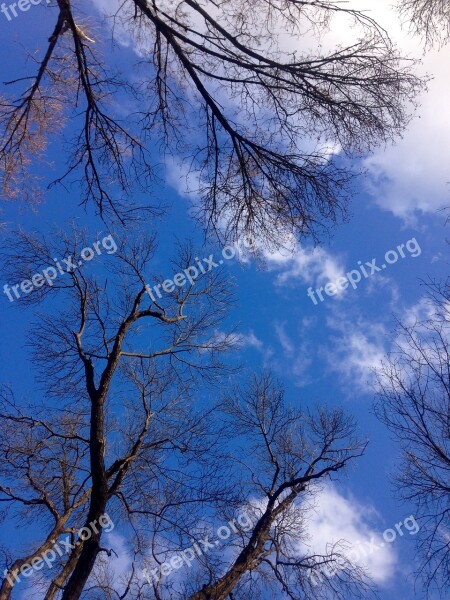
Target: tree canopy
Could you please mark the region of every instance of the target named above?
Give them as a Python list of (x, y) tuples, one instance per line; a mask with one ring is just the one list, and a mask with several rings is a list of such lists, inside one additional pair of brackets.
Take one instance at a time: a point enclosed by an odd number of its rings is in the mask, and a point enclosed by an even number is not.
[[(235, 240), (244, 232), (257, 235), (268, 243), (279, 245), (279, 232), (298, 235), (314, 234), (320, 226), (336, 220), (344, 210), (354, 171), (344, 158), (333, 156), (336, 149), (348, 156), (361, 155), (401, 134), (409, 120), (412, 101), (424, 83), (414, 74), (414, 61), (404, 59), (384, 31), (371, 17), (340, 2), (284, 0), (224, 0), (219, 2), (186, 0), (175, 5), (167, 1), (126, 0), (118, 5), (115, 20), (129, 35), (140, 57), (136, 78), (123, 78), (112, 61), (83, 30), (82, 19), (74, 2), (60, 0), (48, 46), (38, 54), (36, 72), (8, 83), (8, 96), (2, 99), (0, 161), (3, 173), (3, 193), (7, 196), (30, 195), (29, 167), (32, 157), (42, 155), (49, 142), (59, 139), (65, 123), (72, 122), (76, 132), (67, 143), (67, 169), (55, 180), (60, 183), (75, 179), (81, 183), (83, 202), (93, 202), (101, 216), (113, 215), (124, 221), (136, 214), (137, 205), (129, 201), (139, 189), (148, 192), (157, 160), (151, 149), (163, 150), (183, 160), (198, 197), (198, 216), (206, 227)], [(355, 36), (347, 45), (327, 48), (306, 42), (324, 33), (337, 13), (356, 23)], [(149, 202), (146, 208), (159, 209), (158, 203)]]

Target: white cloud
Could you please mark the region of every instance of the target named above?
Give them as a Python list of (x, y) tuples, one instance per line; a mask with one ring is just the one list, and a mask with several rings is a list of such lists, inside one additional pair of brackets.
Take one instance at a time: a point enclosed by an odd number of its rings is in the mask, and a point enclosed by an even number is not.
[[(291, 240), (286, 240), (285, 248), (273, 252), (263, 251), (263, 256), (268, 265), (269, 269), (280, 271), (276, 279), (276, 284), (281, 286), (290, 285), (300, 282), (309, 286), (318, 287), (329, 282), (334, 282), (345, 274), (345, 269), (342, 263), (342, 259), (337, 255), (333, 255), (326, 251), (323, 247), (303, 248), (296, 242)], [(338, 297), (345, 292), (339, 288)]]
[(113, 16), (117, 14), (120, 11), (122, 15), (127, 11), (129, 16), (132, 16), (131, 8), (126, 11), (126, 7), (121, 0), (91, 0), (91, 2), (102, 15), (109, 19), (109, 21), (115, 41), (124, 47), (133, 47), (137, 54), (139, 54), (136, 44), (126, 26), (124, 26), (120, 18), (113, 20)]
[(386, 353), (386, 342), (388, 338), (388, 333), (385, 326), (381, 323), (371, 323), (361, 318), (350, 317), (340, 312), (334, 316), (327, 319), (327, 325), (337, 333), (330, 337), (328, 346), (322, 349), (322, 353), (328, 365), (330, 371), (337, 374), (346, 387), (351, 386), (351, 391), (371, 392), (375, 377), (374, 370), (379, 367)]
[(115, 588), (123, 588), (122, 592), (126, 586), (125, 582), (131, 572), (132, 566), (132, 554), (130, 546), (126, 538), (114, 532), (106, 535), (103, 541), (103, 546), (113, 551), (110, 556), (106, 559), (98, 561), (95, 566), (93, 572), (93, 578), (98, 577), (99, 581), (103, 580), (102, 568), (107, 564), (108, 573), (112, 575), (114, 579)]
[(310, 373), (310, 368), (313, 363), (311, 348), (309, 344), (303, 343), (297, 349), (297, 356), (293, 361), (291, 366), (296, 386), (301, 387), (309, 385), (314, 381)]
[(378, 273), (365, 280), (364, 290), (367, 296), (372, 296), (377, 293), (381, 293), (390, 297), (389, 303), (391, 308), (395, 308), (398, 304), (400, 300), (401, 294), (399, 285), (394, 279), (383, 274)]
[(275, 330), (280, 343), (285, 353), (289, 355), (292, 355), (295, 349), (294, 345), (286, 333), (284, 324), (279, 323), (275, 323)]
[(446, 318), (450, 313), (450, 304), (438, 307), (428, 297), (422, 297), (420, 301), (403, 312), (401, 320), (403, 324), (411, 330), (411, 337), (403, 335), (401, 331), (395, 341), (394, 353), (398, 348), (406, 354), (402, 363), (402, 376), (406, 378), (411, 377), (415, 380), (418, 368), (424, 368), (425, 363), (435, 366), (437, 373), (448, 363), (448, 349), (450, 342), (450, 321)]
[[(381, 209), (391, 212), (409, 225), (415, 224), (422, 213), (443, 214), (438, 212), (450, 206), (450, 166), (448, 160), (450, 152), (450, 113), (448, 109), (448, 100), (450, 96), (450, 79), (448, 75), (448, 66), (450, 59), (450, 43), (439, 50), (435, 49), (422, 56), (421, 40), (409, 34), (406, 24), (402, 29), (401, 20), (392, 0), (379, 0), (369, 6), (359, 0), (349, 0), (347, 7), (364, 10), (385, 28), (404, 56), (421, 59), (422, 63), (416, 71), (420, 74), (433, 76), (427, 88), (418, 99), (420, 107), (403, 136), (387, 148), (381, 147), (363, 162), (369, 173), (368, 189)], [(348, 19), (343, 16), (334, 18), (330, 32), (321, 39), (322, 48), (329, 50), (337, 44), (347, 45), (356, 33), (350, 29)], [(315, 48), (315, 40), (311, 38), (310, 47)], [(289, 48), (294, 49), (290, 40)]]
[[(450, 152), (450, 114), (448, 110), (448, 100), (450, 96), (450, 80), (448, 76), (448, 66), (450, 59), (450, 44), (439, 50), (433, 50), (423, 57), (420, 73), (432, 75), (433, 79), (419, 98), (420, 108), (402, 138), (394, 145), (379, 149), (365, 161), (370, 177), (369, 189), (377, 204), (383, 209), (391, 212), (408, 224), (416, 224), (419, 216), (426, 213), (436, 214), (444, 208), (450, 206), (450, 166), (448, 162), (448, 156)], [(380, 15), (381, 20), (405, 54), (420, 57), (417, 48), (419, 39), (406, 35), (393, 25), (399, 18), (387, 9), (388, 0), (381, 0), (379, 4), (383, 9)]]
[(255, 349), (262, 356), (263, 364), (266, 365), (272, 360), (274, 353), (273, 349), (257, 337), (251, 329), (249, 332), (245, 333), (238, 334), (237, 339), (238, 346), (242, 349)]
[(448, 66), (450, 59), (450, 46), (439, 52), (432, 52), (424, 61), (428, 70), (434, 74), (435, 78), (429, 85), (429, 91), (422, 96), (419, 117), (413, 120), (403, 138), (396, 145), (380, 149), (365, 161), (370, 177), (369, 189), (377, 204), (385, 210), (389, 211), (410, 225), (416, 224), (419, 215), (427, 213), (438, 214), (441, 209), (450, 206), (450, 166), (447, 158), (450, 153), (450, 114), (448, 110), (448, 100), (450, 96), (450, 80), (448, 76)]
[(190, 170), (188, 163), (186, 161), (182, 161), (180, 158), (167, 156), (165, 159), (165, 174), (167, 184), (173, 188), (180, 197), (189, 199), (194, 206), (196, 206), (200, 197), (198, 190), (201, 186), (200, 174), (196, 171)]
[[(373, 523), (379, 520), (378, 514), (373, 506), (362, 504), (354, 498), (347, 499), (342, 495), (331, 485), (326, 485), (316, 496), (315, 507), (309, 525), (308, 531), (310, 539), (307, 545), (314, 553), (325, 554), (330, 546), (336, 543), (343, 542), (348, 542), (348, 549), (343, 551), (351, 562), (365, 569), (377, 584), (386, 583), (394, 575), (396, 562), (396, 554), (392, 546), (386, 544), (379, 529), (374, 528)], [(372, 539), (377, 549), (371, 543)]]
[[(327, 325), (331, 331), (327, 345), (320, 348), (319, 353), (325, 360), (330, 372), (337, 375), (341, 384), (352, 393), (356, 391), (364, 393), (373, 393), (376, 377), (375, 370), (379, 369), (390, 351), (397, 346), (406, 350), (412, 358), (415, 354), (414, 351), (401, 335), (397, 336), (387, 326), (390, 315), (385, 315), (383, 319), (370, 322), (361, 313), (355, 314), (353, 309), (352, 314), (337, 307), (327, 319)], [(413, 305), (400, 307), (396, 306), (396, 313), (401, 323), (408, 327), (413, 327), (423, 350), (429, 350), (429, 356), (436, 356), (437, 349), (433, 337), (433, 330), (427, 322), (435, 316), (436, 308), (428, 297), (423, 297)], [(441, 335), (450, 337), (450, 322), (448, 327), (444, 325)], [(380, 371), (379, 376), (383, 377)]]
[(287, 371), (291, 373), (297, 386), (301, 387), (307, 385), (312, 381), (309, 374), (309, 370), (313, 362), (312, 356), (313, 356), (310, 346), (306, 341), (299, 344), (290, 338), (285, 329), (285, 323), (274, 322), (274, 326), (277, 337), (282, 349), (283, 357), (280, 364), (275, 365), (285, 375)]
[[(397, 556), (394, 546), (386, 543), (382, 537), (384, 530), (380, 525), (381, 519), (378, 512), (373, 505), (365, 504), (352, 497), (345, 497), (330, 483), (317, 486), (313, 496), (291, 508), (291, 518), (299, 532), (299, 537), (286, 538), (286, 543), (301, 557), (313, 555), (329, 555), (333, 546), (337, 544), (341, 553), (354, 565), (361, 568), (378, 584), (387, 583), (396, 572)], [(267, 500), (259, 499), (252, 499), (248, 511), (255, 519), (261, 516), (267, 505)]]
[(290, 280), (299, 280), (305, 283), (310, 283), (314, 280), (318, 285), (331, 281), (335, 281), (345, 273), (345, 270), (337, 258), (331, 255), (321, 247), (310, 249), (299, 248), (289, 265), (278, 277), (277, 281), (280, 285), (289, 283)]
[(422, 297), (417, 303), (405, 309), (401, 317), (402, 322), (407, 326), (410, 327), (414, 326), (418, 323), (423, 322), (432, 318), (435, 314), (435, 307), (428, 297)]
[(248, 333), (244, 334), (239, 334), (239, 346), (243, 348), (250, 347), (255, 348), (259, 350), (263, 348), (263, 342), (256, 336), (251, 329)]

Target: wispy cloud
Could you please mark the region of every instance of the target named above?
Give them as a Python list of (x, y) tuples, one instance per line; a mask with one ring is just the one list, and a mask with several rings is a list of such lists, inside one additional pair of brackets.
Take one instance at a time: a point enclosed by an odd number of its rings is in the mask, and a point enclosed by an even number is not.
[[(363, 568), (376, 584), (385, 584), (395, 575), (397, 560), (397, 553), (395, 547), (385, 543), (382, 536), (384, 531), (379, 513), (373, 505), (359, 501), (354, 497), (339, 492), (333, 484), (329, 483), (317, 487), (312, 497), (291, 507), (291, 515), (294, 522), (303, 523), (300, 539), (294, 536), (287, 542), (301, 558), (306, 555), (328, 555), (335, 544), (339, 545), (340, 550), (354, 566)], [(253, 499), (250, 503), (252, 512), (259, 518), (267, 505), (267, 500)]]
[[(317, 287), (336, 280), (345, 274), (342, 256), (330, 253), (324, 247), (312, 247), (308, 248), (300, 246), (297, 242), (288, 238), (285, 242), (285, 249), (272, 252), (264, 251), (263, 256), (269, 269), (277, 272), (275, 283), (279, 286), (295, 286), (299, 283), (310, 286)], [(340, 289), (339, 294), (343, 293)]]
[(321, 348), (321, 353), (330, 372), (337, 375), (342, 385), (348, 390), (351, 396), (354, 392), (363, 393), (372, 393), (375, 379), (374, 369), (379, 367), (387, 351), (388, 331), (385, 325), (379, 322), (372, 323), (361, 317), (357, 317), (338, 310), (334, 315), (328, 317), (327, 324), (332, 332), (327, 344)]
[[(381, 520), (374, 506), (362, 503), (353, 497), (346, 497), (338, 492), (332, 484), (325, 486), (315, 498), (315, 506), (308, 528), (309, 539), (308, 546), (316, 553), (325, 554), (328, 546), (342, 541), (347, 543), (348, 549), (343, 552), (350, 561), (365, 569), (375, 582), (379, 584), (385, 583), (393, 577), (397, 560), (395, 549), (385, 544), (383, 540), (379, 525)], [(372, 539), (379, 548), (373, 552), (367, 551), (368, 543)]]

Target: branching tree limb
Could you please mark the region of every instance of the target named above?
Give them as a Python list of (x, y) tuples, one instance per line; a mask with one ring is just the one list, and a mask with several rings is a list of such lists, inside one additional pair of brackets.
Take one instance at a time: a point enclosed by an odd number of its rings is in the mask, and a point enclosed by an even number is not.
[(429, 284), (430, 297), (425, 315), (420, 315), (416, 320), (399, 324), (395, 348), (379, 373), (379, 400), (376, 412), (401, 444), (403, 457), (396, 479), (400, 496), (416, 505), (421, 530), (418, 535), (420, 553), (422, 558), (420, 574), (423, 578), (427, 589), (440, 588), (444, 594), (450, 583), (450, 405), (450, 290), (448, 280), (445, 284)]
[(398, 7), (402, 16), (410, 23), (412, 28), (415, 33), (423, 38), (428, 46), (432, 46), (436, 44), (444, 44), (449, 40), (450, 34), (450, 7), (447, 0), (400, 0)]
[[(148, 149), (164, 149), (187, 165), (200, 200), (198, 215), (207, 227), (226, 237), (235, 239), (245, 232), (257, 235), (269, 244), (279, 244), (280, 234), (314, 234), (320, 224), (337, 219), (345, 208), (345, 197), (354, 174), (346, 161), (333, 155), (337, 151), (353, 157), (400, 135), (409, 119), (410, 106), (423, 83), (412, 73), (413, 62), (403, 60), (383, 30), (370, 17), (339, 2), (313, 2), (276, 0), (201, 2), (186, 0), (174, 6), (163, 0), (127, 0), (121, 4), (115, 18), (128, 31), (142, 56), (139, 83), (124, 82), (113, 74), (112, 59), (107, 65), (77, 23), (74, 6), (67, 0), (58, 0), (59, 12), (53, 34), (36, 75), (25, 78), (31, 85), (21, 92), (24, 79), (9, 83), (19, 90), (10, 100), (3, 100), (0, 118), (4, 129), (0, 153), (6, 195), (19, 196), (18, 182), (28, 175), (30, 155), (44, 150), (47, 130), (69, 116), (77, 130), (67, 170), (59, 181), (78, 173), (84, 186), (83, 202), (93, 201), (103, 216), (112, 215), (124, 220), (136, 213), (121, 201), (138, 189), (147, 190), (156, 158)], [(334, 14), (344, 14), (359, 27), (360, 37), (328, 52), (302, 49), (302, 36), (312, 29), (317, 36), (326, 31)], [(278, 32), (291, 34), (292, 49), (284, 49)], [(116, 117), (112, 101), (125, 106), (129, 115)]]
[[(195, 448), (206, 418), (189, 408), (189, 395), (195, 387), (195, 374), (201, 373), (205, 381), (215, 379), (222, 368), (218, 355), (233, 344), (233, 336), (214, 334), (228, 308), (231, 297), (230, 286), (219, 270), (205, 274), (203, 278), (154, 304), (147, 293), (145, 281), (153, 281), (149, 266), (155, 250), (154, 238), (129, 238), (116, 246), (116, 252), (109, 257), (113, 262), (107, 284), (85, 273), (86, 266), (70, 268), (55, 282), (46, 281), (44, 285), (18, 300), (27, 305), (44, 302), (58, 294), (64, 294), (69, 307), (56, 317), (42, 315), (32, 337), (36, 363), (41, 369), (43, 383), (50, 397), (63, 398), (68, 408), (73, 400), (83, 408), (87, 427), (85, 433), (74, 436), (74, 443), (84, 443), (87, 463), (81, 473), (90, 491), (82, 523), (86, 527), (98, 522), (111, 502), (122, 502), (131, 512), (154, 503), (138, 489), (152, 488), (147, 482), (152, 470), (163, 473), (163, 456), (181, 455), (157, 482), (156, 487), (163, 485), (164, 478), (170, 483), (172, 469), (181, 470), (185, 453), (192, 458), (206, 453)], [(74, 230), (68, 235), (61, 232), (50, 240), (20, 232), (4, 255), (4, 264), (10, 278), (41, 271), (51, 256), (69, 256), (72, 262), (82, 247), (89, 246), (85, 233)], [(101, 550), (101, 530), (97, 528), (87, 540), (73, 551), (46, 594), (52, 599), (58, 588), (64, 585), (63, 598), (79, 598)], [(125, 393), (124, 385), (139, 393), (140, 404), (131, 403), (128, 409), (135, 418), (124, 427), (115, 427), (121, 434), (122, 443), (116, 447), (116, 437), (111, 435), (106, 408), (115, 406), (111, 396)], [(193, 250), (187, 245), (174, 261), (180, 271), (193, 264)], [(129, 477), (137, 483), (136, 476), (141, 485), (130, 498), (121, 491)], [(48, 437), (59, 442), (61, 437), (46, 420), (38, 423)], [(44, 495), (40, 499), (31, 498), (28, 503), (48, 506), (55, 519), (60, 515)], [(2, 486), (1, 491), (12, 502), (26, 501)], [(184, 491), (182, 502), (194, 501), (190, 498), (199, 488), (192, 483), (192, 492)], [(34, 452), (24, 452), (33, 465)], [(147, 470), (137, 475), (144, 465)]]

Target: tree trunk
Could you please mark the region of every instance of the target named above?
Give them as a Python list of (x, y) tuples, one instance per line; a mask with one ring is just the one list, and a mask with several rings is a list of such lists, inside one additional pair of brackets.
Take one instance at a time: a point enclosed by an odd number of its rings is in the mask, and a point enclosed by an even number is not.
[(90, 532), (90, 537), (84, 541), (82, 550), (78, 561), (65, 587), (61, 600), (75, 600), (79, 599), (91, 573), (100, 550), (100, 544), (102, 529), (97, 527), (100, 518), (105, 513), (108, 499), (108, 484), (104, 459), (105, 448), (104, 429), (104, 399), (106, 394), (97, 394), (91, 398), (90, 458), (92, 479), (91, 503), (85, 526)]

